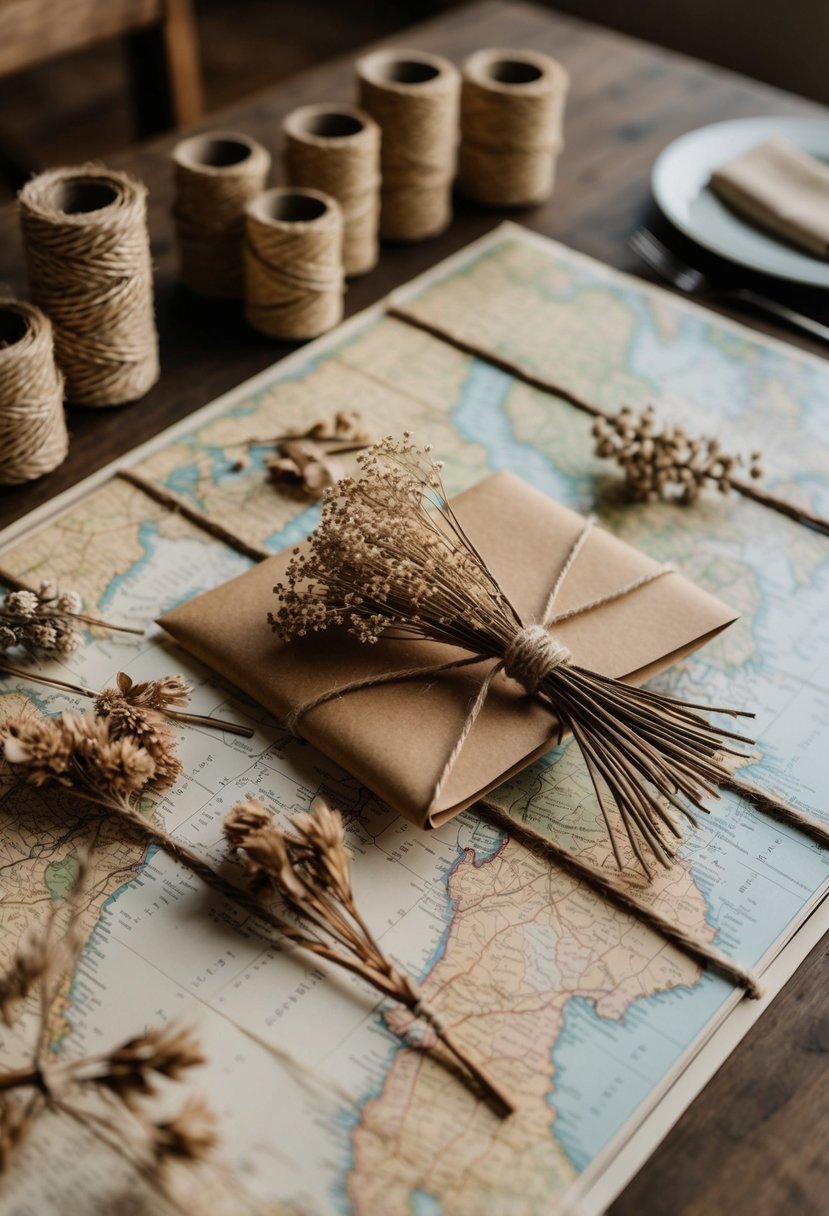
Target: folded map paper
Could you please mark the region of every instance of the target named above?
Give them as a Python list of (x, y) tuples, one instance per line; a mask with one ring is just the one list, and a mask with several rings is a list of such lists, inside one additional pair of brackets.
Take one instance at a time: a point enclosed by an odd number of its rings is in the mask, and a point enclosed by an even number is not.
[[(481, 664), (425, 680), (377, 686), (327, 702), (305, 716), (300, 725), (304, 736), (396, 809), (424, 828), (446, 821), (552, 747), (559, 727), (546, 709), (505, 676), (497, 677), (437, 806), (427, 820), (433, 792), (489, 664)], [(464, 658), (463, 652), (441, 644), (383, 641), (367, 647), (344, 630), (333, 630), (285, 643), (276, 640), (266, 616), (274, 608), (273, 587), (284, 578), (293, 547), (228, 583), (178, 606), (159, 622), (181, 645), (243, 689), (280, 719), (318, 694), (368, 676)], [(734, 611), (674, 571), (622, 598), (560, 623), (555, 634), (571, 651), (575, 663), (603, 674), (640, 684), (708, 640), (736, 618)], [(524, 621), (540, 618), (554, 582), (584, 524), (583, 518), (558, 504), (510, 472), (501, 471), (454, 498), (453, 507), (467, 533)], [(561, 589), (556, 608), (561, 614), (589, 603), (653, 571), (659, 564), (599, 527), (592, 529)]]
[[(238, 911), (216, 899), (168, 858), (120, 834), (101, 834), (83, 924), (90, 941), (55, 1013), (51, 1045), (80, 1056), (176, 1016), (196, 1026), (210, 1061), (195, 1083), (219, 1113), (221, 1149), (189, 1209), (201, 1216), (501, 1216), (591, 1216), (607, 1206), (760, 1014), (764, 1003), (741, 1000), (724, 980), (701, 971), (649, 930), (469, 811), (425, 834), (307, 742), (292, 739), (253, 700), (151, 626), (155, 618), (251, 569), (251, 561), (116, 476), (111, 467), (0, 537), (0, 570), (35, 584), (47, 576), (82, 592), (88, 611), (150, 632), (90, 638), (84, 650), (43, 672), (101, 689), (122, 669), (137, 680), (180, 671), (195, 684), (193, 711), (251, 724), (253, 739), (181, 727), (182, 778), (156, 810), (167, 828), (218, 865), (224, 860), (221, 819), (235, 802), (253, 793), (285, 816), (324, 791), (345, 813), (357, 898), (384, 949), (415, 975), (446, 1021), (486, 1065), (506, 1060), (521, 1116), (497, 1124), (442, 1067), (399, 1041), (372, 993), (305, 956), (262, 945)], [(655, 685), (690, 701), (755, 707), (758, 760), (745, 775), (826, 819), (829, 741), (829, 543), (825, 537), (744, 499), (713, 496), (691, 509), (624, 503), (616, 471), (592, 456), (589, 416), (387, 313), (381, 305), (192, 416), (127, 459), (135, 470), (274, 555), (308, 536), (319, 511), (277, 492), (267, 480), (262, 447), (239, 469), (248, 439), (301, 431), (347, 404), (375, 435), (411, 431), (445, 458), (444, 479), (453, 496), (505, 468), (576, 513), (595, 511), (608, 531), (657, 562), (674, 561), (690, 581), (741, 613), (733, 625), (658, 676)], [(829, 365), (515, 226), (507, 224), (404, 289), (405, 309), (612, 410), (653, 403), (659, 417), (720, 436), (727, 451), (760, 448), (772, 489), (829, 514)], [(828, 924), (829, 857), (819, 846), (724, 793), (683, 843), (675, 866), (651, 885), (655, 907), (758, 972), (771, 1000)], [(158, 1200), (114, 1159), (61, 1122), (43, 1120), (0, 1197), (3, 1216), (89, 1216), (90, 1212), (158, 1213)], [(0, 771), (0, 957), (6, 962), (23, 927), (45, 917), (74, 874), (77, 807), (11, 788)], [(607, 837), (576, 747), (566, 744), (491, 791), (501, 807), (595, 864), (608, 864)], [(0, 679), (0, 716), (88, 707), (88, 702), (28, 681)], [(15, 1036), (3, 1032), (0, 1059), (15, 1061)]]

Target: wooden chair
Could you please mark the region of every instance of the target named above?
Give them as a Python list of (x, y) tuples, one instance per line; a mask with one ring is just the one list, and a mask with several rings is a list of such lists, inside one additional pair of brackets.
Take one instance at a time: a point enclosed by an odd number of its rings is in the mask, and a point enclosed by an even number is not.
[[(141, 137), (197, 120), (203, 112), (203, 93), (196, 27), (190, 0), (0, 0), (0, 76), (7, 75), (106, 40), (120, 38), (125, 40), (137, 136)], [(4, 130), (0, 135), (0, 157), (7, 174), (26, 178), (34, 166), (20, 162), (26, 158), (14, 147), (14, 132)]]

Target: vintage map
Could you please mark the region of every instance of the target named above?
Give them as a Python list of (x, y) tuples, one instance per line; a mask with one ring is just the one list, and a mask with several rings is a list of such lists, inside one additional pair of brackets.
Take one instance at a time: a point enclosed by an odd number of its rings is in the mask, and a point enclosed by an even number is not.
[[(54, 673), (99, 689), (123, 669), (136, 678), (183, 670), (196, 686), (195, 710), (255, 725), (253, 739), (182, 727), (183, 779), (158, 805), (167, 827), (220, 865), (222, 814), (248, 792), (290, 813), (324, 788), (346, 813), (359, 900), (388, 951), (420, 978), (446, 1021), (520, 1100), (519, 1113), (502, 1123), (439, 1062), (396, 1038), (371, 991), (289, 950), (264, 949), (238, 910), (218, 900), (164, 856), (102, 828), (86, 920), (90, 938), (58, 1018), (53, 1049), (77, 1054), (177, 1015), (195, 1022), (211, 1059), (196, 1081), (220, 1113), (222, 1147), (193, 1212), (395, 1216), (540, 1216), (578, 1204), (590, 1211), (619, 1186), (648, 1149), (641, 1136), (625, 1158), (625, 1145), (655, 1107), (662, 1134), (694, 1090), (681, 1088), (696, 1057), (696, 1088), (722, 1058), (698, 1053), (718, 1025), (747, 1015), (728, 982), (701, 971), (648, 930), (475, 816), (474, 810), (429, 835), (398, 818), (308, 746), (289, 737), (243, 696), (180, 653), (151, 622), (171, 606), (246, 569), (249, 560), (123, 481), (105, 474), (5, 537), (1, 569), (34, 584), (46, 575), (82, 592), (88, 609), (149, 632), (96, 638)], [(276, 551), (308, 533), (317, 514), (266, 484), (261, 446), (239, 467), (246, 440), (285, 433), (344, 407), (358, 409), (377, 435), (410, 430), (444, 459), (452, 492), (505, 465), (569, 506), (597, 511), (603, 523), (741, 609), (740, 622), (660, 681), (691, 699), (756, 708), (758, 752), (750, 777), (819, 816), (829, 815), (824, 772), (829, 738), (829, 540), (746, 499), (711, 497), (691, 509), (625, 504), (615, 467), (591, 456), (590, 420), (566, 403), (377, 308), (280, 364), (134, 455), (129, 463), (257, 545)], [(770, 486), (829, 514), (829, 366), (510, 225), (506, 225), (400, 293), (408, 308), (434, 325), (566, 385), (606, 408), (654, 403), (658, 415), (722, 437), (730, 451), (763, 450)], [(829, 888), (829, 852), (727, 795), (683, 847), (679, 867), (654, 882), (653, 900), (777, 986), (796, 965), (802, 934), (786, 945)], [(7, 774), (0, 789), (0, 958), (7, 959), (21, 928), (68, 888), (78, 836), (74, 809), (36, 791), (12, 788)], [(7, 1181), (1, 1205), (6, 1216), (159, 1211), (115, 1160), (46, 1119)], [(564, 747), (496, 792), (506, 809), (604, 866), (609, 851), (576, 749)], [(0, 716), (81, 705), (71, 696), (5, 676), (0, 683)], [(5, 1037), (0, 1052), (11, 1059), (18, 1038)]]

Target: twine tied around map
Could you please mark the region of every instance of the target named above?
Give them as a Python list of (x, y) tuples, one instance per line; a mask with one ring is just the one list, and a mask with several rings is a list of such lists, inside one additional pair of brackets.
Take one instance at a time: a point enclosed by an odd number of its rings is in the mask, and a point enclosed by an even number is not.
[(266, 335), (286, 340), (304, 340), (318, 336), (337, 325), (342, 318), (344, 283), (342, 260), (343, 225), (342, 212), (334, 199), (316, 190), (293, 188), (273, 188), (250, 203), (246, 213), (245, 270), (245, 316), (252, 326)]
[(569, 80), (565, 69), (550, 57), (534, 50), (479, 50), (467, 58), (462, 67), (461, 124), (458, 175), (459, 187), (467, 197), (484, 205), (505, 207), (522, 206), (540, 202), (552, 193), (556, 160), (562, 146), (562, 121)]
[[(633, 497), (649, 501), (664, 499), (689, 505), (697, 500), (699, 490), (707, 481), (725, 493), (732, 491), (816, 531), (829, 535), (829, 519), (756, 484), (757, 478), (762, 475), (761, 454), (753, 451), (747, 464), (750, 481), (734, 475), (734, 470), (741, 462), (733, 457), (725, 457), (729, 467), (723, 468), (721, 451), (711, 452), (712, 439), (688, 437), (683, 431), (678, 441), (684, 450), (688, 475), (681, 468), (667, 465), (663, 459), (667, 442), (673, 447), (681, 428), (666, 428), (659, 437), (664, 442), (641, 443), (631, 431), (647, 417), (649, 427), (654, 425), (653, 411), (645, 410), (636, 420), (628, 408), (615, 413), (605, 410), (567, 386), (501, 355), (444, 325), (433, 323), (403, 305), (395, 304), (387, 309), (387, 315), (434, 337), (469, 355), (503, 371), (533, 388), (561, 399), (597, 421), (593, 434), (598, 455), (614, 456), (622, 467)], [(635, 451), (629, 448), (630, 439), (636, 439)], [(678, 485), (682, 493), (673, 492)], [(667, 432), (673, 433), (669, 442)]]
[(66, 378), (66, 393), (69, 403), (97, 407), (123, 404), (143, 396), (159, 378), (158, 343), (153, 310), (153, 281), (146, 213), (146, 187), (125, 173), (89, 163), (78, 167), (53, 169), (36, 176), (21, 189), (18, 204), (32, 298), (48, 315), (53, 325), (57, 360)]
[(192, 291), (211, 298), (241, 298), (244, 293), (243, 245), (245, 229), (245, 209), (265, 188), (272, 158), (265, 148), (247, 135), (219, 131), (192, 136), (178, 143), (172, 152), (175, 186), (174, 213), (182, 282)]
[(68, 452), (68, 439), (63, 406), (63, 378), (55, 363), (52, 326), (45, 314), (34, 305), (8, 298), (0, 300), (0, 485), (16, 485), (37, 478), (59, 466)]
[(453, 64), (438, 55), (404, 49), (378, 51), (360, 59), (356, 66), (359, 104), (377, 123), (382, 130), (380, 235), (385, 239), (400, 241), (418, 241), (437, 235), (447, 227), (452, 218), (451, 193), (456, 161), (460, 75)]
[(341, 207), (344, 225), (343, 262), (346, 275), (359, 275), (370, 271), (377, 263), (379, 254), (378, 233), (380, 202), (380, 128), (369, 115), (355, 107), (344, 105), (308, 105), (294, 110), (283, 123), (285, 139), (284, 164), (289, 183), (296, 186), (316, 189), (335, 199)]

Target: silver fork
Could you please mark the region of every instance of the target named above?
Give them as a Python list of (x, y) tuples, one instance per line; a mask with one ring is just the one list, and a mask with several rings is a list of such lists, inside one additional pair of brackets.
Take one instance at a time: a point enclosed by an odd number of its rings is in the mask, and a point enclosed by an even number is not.
[(745, 288), (726, 289), (718, 286), (704, 273), (682, 261), (646, 228), (640, 228), (629, 238), (629, 245), (655, 272), (683, 293), (745, 304), (810, 335), (829, 342), (829, 327), (778, 302)]

